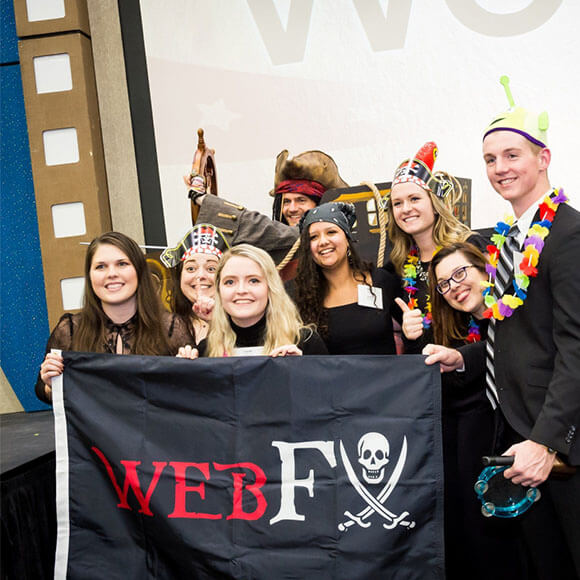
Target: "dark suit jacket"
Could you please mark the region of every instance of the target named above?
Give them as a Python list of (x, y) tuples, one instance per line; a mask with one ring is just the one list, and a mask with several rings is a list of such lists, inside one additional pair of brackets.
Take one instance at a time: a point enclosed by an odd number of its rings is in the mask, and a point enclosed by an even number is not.
[[(539, 259), (537, 278), (531, 278), (527, 299), (511, 316), (496, 324), (494, 365), (500, 403), (503, 414), (514, 430), (523, 437), (551, 447), (566, 456), (571, 464), (580, 466), (580, 446), (577, 442), (577, 432), (580, 427), (580, 213), (568, 205), (560, 205)], [(461, 348), (468, 372), (474, 372), (485, 363), (484, 344)], [(506, 292), (512, 293), (514, 287), (510, 284)]]

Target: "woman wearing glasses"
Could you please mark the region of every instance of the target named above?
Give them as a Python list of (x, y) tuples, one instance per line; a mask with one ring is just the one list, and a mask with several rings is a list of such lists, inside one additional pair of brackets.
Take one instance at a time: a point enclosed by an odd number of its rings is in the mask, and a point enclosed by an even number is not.
[[(517, 550), (514, 540), (513, 522), (483, 517), (472, 487), (482, 469), (481, 457), (493, 453), (494, 413), (485, 393), (485, 373), (467, 379), (463, 373), (442, 373), (442, 425), (445, 485), (445, 534), (447, 578), (484, 578), (489, 574), (477, 559), (484, 552), (504, 561), (496, 569), (501, 577), (519, 577)], [(469, 243), (457, 242), (443, 248), (435, 254), (430, 266), (430, 293), (432, 297), (432, 320), (434, 343), (455, 349), (469, 342), (485, 341), (488, 320), (483, 317), (485, 307), (482, 293), (488, 277), (486, 270), (487, 261), (482, 252)]]
[(488, 277), (486, 270), (487, 260), (480, 250), (470, 243), (457, 242), (443, 248), (435, 254), (430, 267), (430, 290), (433, 306), (433, 330), (435, 343), (445, 346), (451, 346), (458, 341), (462, 343), (464, 341), (473, 342), (480, 339), (481, 332), (487, 328), (487, 320), (482, 316), (485, 309), (482, 292)]

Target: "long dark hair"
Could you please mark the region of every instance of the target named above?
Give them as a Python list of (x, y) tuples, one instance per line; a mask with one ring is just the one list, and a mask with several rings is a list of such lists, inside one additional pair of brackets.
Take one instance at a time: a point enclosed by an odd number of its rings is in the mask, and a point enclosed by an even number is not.
[[(297, 253), (298, 263), (297, 274), (295, 280), (295, 301), (298, 306), (301, 317), (305, 324), (315, 324), (320, 335), (324, 338), (328, 338), (328, 316), (323, 304), (329, 290), (328, 282), (321, 267), (313, 259), (310, 247), (309, 227), (303, 229), (300, 239), (300, 246)], [(347, 238), (349, 253), (348, 262), (354, 278), (362, 284), (367, 284), (365, 273), (371, 269), (371, 264), (363, 261), (356, 250), (354, 244)]]
[(469, 314), (456, 310), (450, 306), (445, 297), (436, 290), (437, 282), (435, 270), (443, 259), (457, 252), (461, 253), (466, 259), (482, 273), (486, 275), (486, 268), (487, 260), (484, 254), (475, 246), (466, 242), (456, 242), (442, 248), (434, 255), (430, 265), (429, 278), (430, 293), (432, 305), (432, 318), (434, 338), (435, 343), (445, 346), (452, 346), (454, 342), (466, 340)]
[(183, 321), (192, 337), (195, 337), (195, 331), (193, 321), (197, 318), (192, 308), (192, 304), (184, 294), (181, 288), (181, 278), (185, 261), (180, 261), (178, 265), (171, 269), (170, 289), (168, 295), (168, 303), (171, 311), (178, 315)]
[(124, 253), (136, 270), (138, 282), (136, 295), (137, 299), (137, 311), (135, 341), (133, 347), (133, 354), (155, 355), (169, 354), (170, 348), (161, 321), (162, 306), (143, 253), (136, 242), (124, 234), (117, 232), (107, 232), (94, 239), (89, 246), (86, 255), (84, 269), (85, 280), (84, 303), (80, 315), (78, 328), (74, 334), (72, 348), (77, 351), (98, 352), (106, 352), (106, 316), (102, 308), (100, 299), (96, 296), (90, 280), (90, 272), (93, 258), (99, 246), (108, 244), (116, 247)]

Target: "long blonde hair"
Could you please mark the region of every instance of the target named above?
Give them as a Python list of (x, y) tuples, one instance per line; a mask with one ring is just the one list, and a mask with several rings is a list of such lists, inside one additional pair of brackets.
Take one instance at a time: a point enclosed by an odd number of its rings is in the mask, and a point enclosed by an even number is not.
[[(435, 195), (432, 191), (422, 188), (429, 196), (435, 215), (435, 220), (433, 228), (433, 241), (437, 247), (444, 246), (457, 242), (463, 242), (472, 234), (471, 230), (454, 216), (452, 209), (455, 204), (461, 198), (462, 188), (456, 178), (444, 172), (438, 172), (433, 175), (433, 180), (448, 179), (453, 183), (453, 187), (449, 193), (442, 198)], [(412, 236), (402, 231), (394, 219), (391, 196), (390, 195), (385, 208), (388, 222), (387, 227), (389, 238), (392, 244), (390, 258), (398, 275), (403, 277), (403, 266), (414, 243)]]
[(224, 310), (220, 293), (220, 286), (224, 267), (231, 258), (237, 256), (249, 258), (260, 267), (265, 277), (268, 288), (268, 303), (266, 309), (266, 324), (264, 348), (265, 353), (270, 353), (275, 347), (291, 344), (297, 344), (300, 339), (300, 331), (304, 326), (295, 305), (287, 294), (273, 260), (264, 250), (247, 244), (241, 244), (231, 248), (226, 252), (221, 260), (216, 273), (216, 286), (215, 305), (211, 324), (207, 339), (207, 353), (209, 357), (219, 357), (232, 355), (235, 349), (236, 335), (231, 325), (229, 316)]

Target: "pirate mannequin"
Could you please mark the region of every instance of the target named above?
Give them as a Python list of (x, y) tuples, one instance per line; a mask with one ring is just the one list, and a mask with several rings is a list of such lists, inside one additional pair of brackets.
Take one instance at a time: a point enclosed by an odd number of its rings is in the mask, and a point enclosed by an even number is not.
[(194, 185), (194, 191), (189, 195), (200, 208), (198, 222), (209, 223), (220, 229), (231, 246), (243, 243), (248, 243), (266, 250), (278, 264), (285, 258), (294, 245), (299, 235), (297, 226), (300, 219), (307, 210), (318, 205), (325, 191), (329, 189), (349, 186), (340, 176), (335, 162), (331, 157), (320, 151), (308, 151), (288, 160), (288, 150), (283, 150), (277, 157), (275, 173), (274, 189), (270, 193), (274, 198), (272, 219), (254, 211), (249, 210), (240, 205), (216, 196), (206, 194), (204, 182), (194, 176), (190, 180)]

